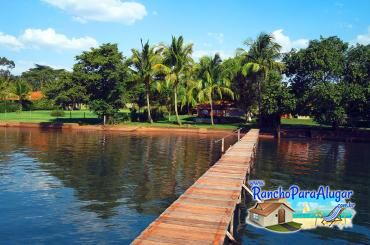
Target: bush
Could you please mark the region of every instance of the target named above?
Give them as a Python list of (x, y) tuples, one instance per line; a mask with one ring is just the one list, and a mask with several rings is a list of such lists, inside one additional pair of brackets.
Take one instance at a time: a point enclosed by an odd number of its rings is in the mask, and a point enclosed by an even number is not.
[(17, 102), (11, 101), (0, 101), (0, 113), (9, 112), (14, 112), (18, 110), (19, 110), (19, 104)]
[[(135, 110), (137, 109), (131, 109), (130, 116), (132, 122), (147, 122), (148, 120), (147, 112), (146, 108), (143, 112), (139, 113)], [(163, 120), (165, 117), (166, 112), (165, 109), (159, 108), (152, 108), (151, 111), (151, 116), (153, 120), (154, 121)]]
[(45, 98), (35, 101), (32, 101), (32, 107), (31, 105), (32, 110), (51, 110), (55, 109), (56, 106), (54, 105), (53, 101), (49, 100)]
[(112, 119), (112, 122), (107, 122), (110, 123), (117, 124), (117, 123), (130, 121), (130, 118), (128, 113), (123, 112), (119, 112), (115, 114)]
[(54, 117), (63, 117), (65, 116), (65, 112), (64, 111), (60, 109), (56, 109), (56, 110), (51, 111), (50, 115)]

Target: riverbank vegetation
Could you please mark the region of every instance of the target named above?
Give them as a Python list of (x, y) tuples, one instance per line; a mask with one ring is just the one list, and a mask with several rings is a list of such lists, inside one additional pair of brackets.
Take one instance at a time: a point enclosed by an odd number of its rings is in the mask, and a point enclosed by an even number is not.
[[(170, 43), (153, 45), (148, 41), (141, 41), (140, 49), (132, 49), (131, 54), (124, 54), (118, 49), (117, 44), (107, 43), (78, 55), (72, 71), (52, 68), (48, 66), (37, 65), (17, 77), (10, 72), (15, 66), (14, 62), (6, 58), (0, 58), (0, 108), (1, 120), (37, 121), (49, 120), (72, 121), (72, 115), (81, 114), (78, 122), (95, 123), (104, 121), (108, 123), (138, 123), (178, 125), (202, 125), (196, 122), (196, 110), (199, 105), (209, 105), (210, 109), (206, 122), (212, 125), (227, 125), (234, 127), (247, 123), (251, 124), (254, 117), (258, 126), (279, 129), (282, 116), (292, 118), (282, 120), (291, 124), (326, 125), (335, 128), (342, 126), (359, 127), (370, 127), (370, 45), (350, 45), (337, 37), (330, 37), (311, 40), (306, 48), (283, 53), (271, 34), (262, 33), (253, 40), (246, 41), (242, 47), (237, 49), (234, 56), (222, 60), (219, 54), (201, 57), (198, 61), (192, 58), (193, 45), (186, 42), (182, 36), (172, 38)], [(237, 116), (237, 120), (216, 120), (217, 114), (216, 105), (226, 101), (244, 112), (244, 117)], [(49, 115), (47, 118), (31, 119), (38, 113)], [(43, 94), (39, 99), (32, 99), (33, 92)], [(293, 119), (299, 115), (308, 116), (313, 119)], [(28, 120), (26, 116), (19, 117), (26, 110), (30, 116)], [(58, 111), (73, 111), (56, 116)], [(54, 111), (53, 117), (49, 114)]]

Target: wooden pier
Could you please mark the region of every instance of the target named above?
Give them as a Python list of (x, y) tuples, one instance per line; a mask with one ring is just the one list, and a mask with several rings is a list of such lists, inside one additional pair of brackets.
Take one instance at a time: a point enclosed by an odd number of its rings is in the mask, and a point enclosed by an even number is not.
[(226, 240), (233, 240), (235, 208), (240, 203), (246, 180), (252, 166), (255, 154), (256, 147), (258, 140), (259, 130), (252, 129), (246, 134), (240, 140), (228, 149), (225, 154), (184, 193), (138, 236), (131, 244), (220, 244), (224, 244)]

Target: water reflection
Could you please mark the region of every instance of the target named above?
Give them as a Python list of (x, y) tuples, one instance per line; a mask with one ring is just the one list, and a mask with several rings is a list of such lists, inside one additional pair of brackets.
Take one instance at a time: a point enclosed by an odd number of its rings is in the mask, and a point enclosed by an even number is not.
[(264, 179), (268, 188), (274, 189), (281, 185), (286, 188), (293, 184), (298, 184), (303, 189), (315, 189), (320, 185), (329, 185), (334, 189), (350, 189), (354, 190), (355, 194), (351, 200), (356, 203), (356, 208), (357, 214), (353, 221), (354, 227), (342, 230), (322, 228), (314, 230), (304, 231), (287, 235), (280, 235), (249, 226), (243, 231), (243, 243), (247, 244), (252, 243), (281, 243), (285, 241), (312, 244), (333, 242), (345, 244), (349, 242), (369, 244), (370, 240), (370, 203), (369, 199), (370, 191), (370, 168), (369, 164), (370, 156), (370, 144), (362, 143), (349, 143), (320, 141), (298, 140), (289, 140), (283, 139), (279, 141), (269, 140), (260, 140), (258, 148), (256, 162), (252, 178), (257, 179)]
[[(7, 224), (0, 235), (3, 241), (28, 241), (32, 238), (34, 242), (62, 241), (67, 242), (73, 241), (82, 242), (113, 242), (128, 243), (167, 207), (202, 174), (208, 169), (209, 165), (218, 159), (220, 146), (213, 141), (221, 136), (157, 134), (127, 134), (59, 131), (49, 131), (13, 129), (0, 129), (0, 198), (10, 202), (1, 202), (0, 209), (2, 214), (1, 227)], [(22, 237), (14, 236), (15, 232), (22, 232)], [(25, 221), (31, 222), (32, 226), (25, 225)], [(228, 144), (235, 140), (230, 138)]]

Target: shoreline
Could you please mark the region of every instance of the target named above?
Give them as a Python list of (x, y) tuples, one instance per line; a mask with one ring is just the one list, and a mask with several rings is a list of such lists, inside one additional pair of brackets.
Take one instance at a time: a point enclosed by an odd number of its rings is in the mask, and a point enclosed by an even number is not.
[[(234, 132), (234, 129), (185, 127), (173, 126), (173, 127), (149, 125), (142, 126), (140, 125), (105, 125), (107, 126), (99, 125), (81, 125), (77, 123), (60, 123), (42, 122), (38, 123), (30, 122), (0, 122), (0, 127), (5, 128), (29, 128), (59, 130), (95, 131), (104, 132), (116, 132), (149, 133), (147, 132), (156, 133), (168, 132), (175, 133), (198, 134), (216, 135), (214, 134), (230, 134)], [(340, 130), (325, 129), (303, 128), (281, 128), (281, 138), (309, 139), (321, 141), (323, 140), (343, 142), (370, 142), (370, 131), (364, 130), (338, 129)], [(270, 130), (262, 129), (259, 138), (263, 139), (272, 140), (276, 139), (275, 134)]]
[(235, 130), (231, 129), (221, 129), (203, 128), (169, 127), (144, 126), (124, 125), (114, 125), (110, 126), (96, 125), (80, 125), (77, 123), (40, 123), (18, 122), (0, 122), (0, 127), (5, 128), (31, 128), (40, 129), (63, 130), (91, 131), (123, 132), (133, 132), (137, 133), (156, 132), (186, 133), (199, 134), (214, 134), (231, 133)]

